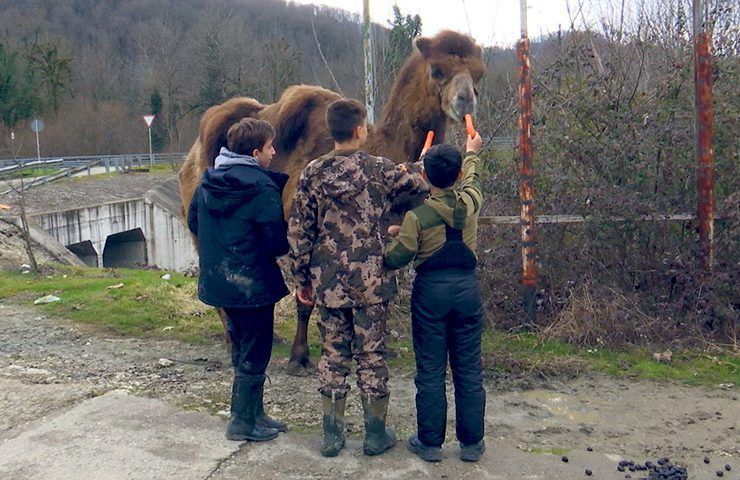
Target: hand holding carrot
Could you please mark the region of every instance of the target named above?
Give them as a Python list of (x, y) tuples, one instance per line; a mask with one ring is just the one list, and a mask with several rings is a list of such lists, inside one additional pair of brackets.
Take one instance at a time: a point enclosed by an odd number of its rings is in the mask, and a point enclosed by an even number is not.
[(477, 153), (481, 150), (483, 143), (482, 139), (475, 129), (473, 123), (472, 117), (469, 113), (465, 115), (466, 130), (468, 137), (466, 141), (466, 152), (470, 152)]

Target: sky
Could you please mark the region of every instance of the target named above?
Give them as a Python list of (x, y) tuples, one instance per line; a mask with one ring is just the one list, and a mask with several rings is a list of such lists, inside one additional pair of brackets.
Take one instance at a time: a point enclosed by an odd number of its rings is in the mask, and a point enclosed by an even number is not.
[[(371, 17), (374, 23), (386, 24), (392, 16), (392, 5), (397, 4), (403, 14), (419, 14), (422, 19), (423, 36), (433, 35), (444, 29), (451, 29), (471, 34), (482, 45), (509, 46), (515, 43), (520, 36), (521, 29), (520, 14), (520, 0), (370, 0)], [(530, 38), (558, 30), (559, 24), (566, 30), (570, 24), (567, 4), (570, 4), (572, 14), (576, 13), (579, 0), (527, 0), (528, 8), (528, 28)], [(362, 14), (363, 0), (291, 0), (297, 3), (310, 4), (321, 4)], [(604, 2), (589, 0), (582, 3), (592, 5)], [(586, 12), (586, 17), (594, 12)]]

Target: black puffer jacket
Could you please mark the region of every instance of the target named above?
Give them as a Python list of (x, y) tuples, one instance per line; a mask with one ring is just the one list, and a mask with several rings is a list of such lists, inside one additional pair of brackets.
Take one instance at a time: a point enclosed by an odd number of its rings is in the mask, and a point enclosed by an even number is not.
[(282, 190), (288, 179), (287, 175), (269, 171), (258, 166), (236, 164), (206, 171), (190, 205), (188, 220), (189, 229), (198, 237), (200, 258), (199, 297), (204, 303), (218, 307), (242, 308), (263, 306), (275, 303), (289, 293), (275, 258), (288, 252), (287, 225), (284, 219), (281, 198)]

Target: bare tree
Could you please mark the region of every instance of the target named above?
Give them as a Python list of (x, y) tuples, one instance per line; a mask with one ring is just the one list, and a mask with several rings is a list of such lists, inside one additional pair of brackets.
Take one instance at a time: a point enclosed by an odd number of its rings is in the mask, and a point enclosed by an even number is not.
[(10, 155), (16, 166), (19, 173), (19, 178), (16, 184), (12, 179), (7, 182), (13, 192), (17, 197), (21, 226), (20, 224), (21, 234), (24, 244), (24, 248), (28, 257), (31, 270), (34, 274), (38, 274), (38, 264), (34, 252), (26, 206), (26, 199), (27, 187), (23, 175), (23, 170), (24, 166), (21, 161), (17, 158), (17, 151), (12, 144), (7, 150), (10, 152)]

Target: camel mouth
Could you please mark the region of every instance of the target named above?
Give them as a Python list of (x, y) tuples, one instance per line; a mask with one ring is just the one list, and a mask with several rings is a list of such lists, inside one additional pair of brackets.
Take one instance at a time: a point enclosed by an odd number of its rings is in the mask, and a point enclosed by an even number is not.
[(462, 123), (464, 127), (464, 121), (465, 115), (470, 114), (475, 118), (475, 106), (472, 106), (472, 108), (455, 108), (454, 106), (450, 106), (446, 112), (447, 116), (455, 123)]

